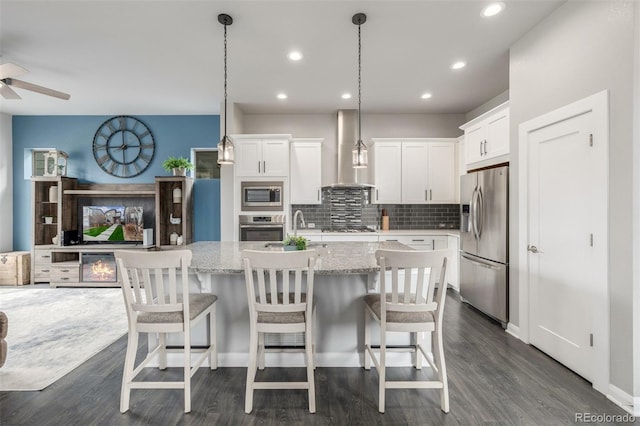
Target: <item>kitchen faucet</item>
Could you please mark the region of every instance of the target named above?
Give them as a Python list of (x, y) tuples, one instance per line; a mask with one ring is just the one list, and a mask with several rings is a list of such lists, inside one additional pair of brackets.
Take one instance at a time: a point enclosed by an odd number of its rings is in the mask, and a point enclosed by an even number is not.
[(293, 222), (293, 226), (294, 236), (297, 236), (297, 232), (298, 228), (297, 225), (297, 221), (298, 215), (300, 215), (301, 225), (302, 228), (306, 227), (306, 225), (304, 219), (303, 213), (301, 210), (297, 210), (294, 214)]

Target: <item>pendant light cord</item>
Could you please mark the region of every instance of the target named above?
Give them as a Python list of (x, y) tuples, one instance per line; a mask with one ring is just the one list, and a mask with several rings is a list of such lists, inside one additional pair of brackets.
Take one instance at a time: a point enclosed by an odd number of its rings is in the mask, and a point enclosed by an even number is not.
[(224, 28), (224, 116), (225, 114), (224, 124), (223, 145), (226, 145), (226, 141), (227, 137), (226, 133), (227, 121), (227, 26), (225, 23)]
[(358, 26), (358, 142), (361, 141), (361, 23)]

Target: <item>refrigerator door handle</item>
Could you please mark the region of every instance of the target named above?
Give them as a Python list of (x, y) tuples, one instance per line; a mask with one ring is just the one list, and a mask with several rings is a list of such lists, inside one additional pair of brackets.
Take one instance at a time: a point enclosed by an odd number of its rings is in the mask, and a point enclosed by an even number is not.
[(489, 269), (495, 270), (499, 270), (502, 268), (494, 266), (487, 263), (482, 262), (470, 257), (464, 253), (461, 253), (461, 257), (478, 266)]
[(471, 211), (470, 215), (471, 225), (474, 237), (477, 241), (479, 239), (479, 235), (477, 223), (478, 217), (477, 219), (478, 205), (478, 196), (477, 198), (478, 190), (477, 186), (473, 191), (471, 199)]
[(480, 187), (477, 191), (477, 198), (478, 200), (476, 204), (477, 208), (476, 217), (476, 228), (477, 238), (479, 239), (481, 238), (484, 222), (484, 198)]

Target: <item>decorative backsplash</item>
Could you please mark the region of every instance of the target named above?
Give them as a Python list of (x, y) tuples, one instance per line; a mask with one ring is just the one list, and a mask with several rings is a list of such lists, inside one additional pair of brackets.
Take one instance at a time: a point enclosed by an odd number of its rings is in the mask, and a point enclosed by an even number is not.
[(458, 229), (460, 222), (459, 204), (369, 204), (370, 190), (365, 188), (351, 187), (333, 187), (322, 189), (322, 204), (316, 205), (291, 205), (291, 218), (296, 210), (302, 210), (306, 223), (314, 223), (316, 228), (355, 226), (368, 226), (376, 229), (380, 227), (382, 208), (387, 210), (391, 230), (414, 229)]

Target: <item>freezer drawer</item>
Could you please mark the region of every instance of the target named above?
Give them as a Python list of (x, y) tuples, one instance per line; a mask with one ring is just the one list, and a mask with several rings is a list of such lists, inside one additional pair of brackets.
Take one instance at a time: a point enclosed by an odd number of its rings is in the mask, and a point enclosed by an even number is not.
[(488, 315), (500, 321), (505, 328), (508, 321), (508, 265), (489, 261), (461, 252), (460, 257), (460, 296), (466, 302)]

